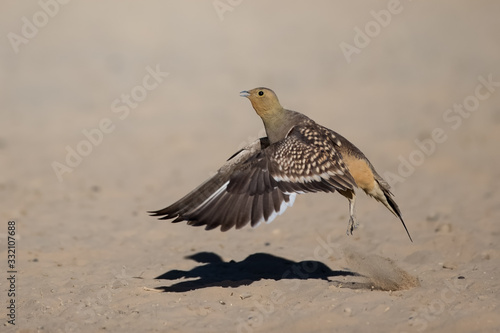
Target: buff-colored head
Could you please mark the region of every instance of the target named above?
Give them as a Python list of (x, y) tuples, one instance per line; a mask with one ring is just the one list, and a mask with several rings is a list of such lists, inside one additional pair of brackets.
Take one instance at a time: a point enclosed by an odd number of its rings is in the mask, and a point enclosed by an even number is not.
[(275, 93), (271, 89), (260, 87), (248, 91), (244, 91), (240, 92), (240, 96), (247, 97), (250, 101), (253, 107), (257, 113), (261, 118), (268, 118), (273, 116), (277, 113), (281, 112), (283, 109)]

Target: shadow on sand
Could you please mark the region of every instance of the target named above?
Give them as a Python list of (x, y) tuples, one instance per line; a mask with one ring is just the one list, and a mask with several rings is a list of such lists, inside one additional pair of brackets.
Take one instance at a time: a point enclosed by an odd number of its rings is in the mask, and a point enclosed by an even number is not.
[(263, 279), (271, 279), (275, 280), (290, 279), (296, 279), (300, 280), (311, 279), (319, 279), (327, 281), (329, 277), (348, 276), (359, 276), (354, 272), (341, 270), (337, 271), (332, 270), (322, 262), (311, 260), (296, 262), (265, 253), (257, 253), (249, 256), (240, 262), (231, 261), (225, 263), (220, 256), (211, 252), (200, 252), (185, 258), (193, 260), (201, 264), (188, 271), (174, 270), (169, 271), (155, 278), (162, 280), (195, 279), (176, 283), (170, 286), (162, 286), (155, 289), (166, 292), (183, 292), (210, 287), (237, 287), (243, 285), (249, 285), (254, 282)]

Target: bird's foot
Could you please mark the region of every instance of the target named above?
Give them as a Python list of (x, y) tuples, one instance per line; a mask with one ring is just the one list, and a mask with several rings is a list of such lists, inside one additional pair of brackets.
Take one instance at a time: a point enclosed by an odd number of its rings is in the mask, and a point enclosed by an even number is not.
[(353, 230), (359, 226), (359, 224), (354, 216), (350, 216), (350, 218), (348, 224), (347, 232), (346, 232), (348, 236), (353, 234)]

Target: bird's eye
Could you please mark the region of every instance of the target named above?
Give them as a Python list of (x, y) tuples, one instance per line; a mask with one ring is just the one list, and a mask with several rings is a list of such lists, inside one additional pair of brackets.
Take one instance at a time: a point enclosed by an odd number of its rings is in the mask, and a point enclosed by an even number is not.
[(264, 94), (264, 92), (263, 91), (259, 91), (258, 94), (259, 96), (263, 96)]

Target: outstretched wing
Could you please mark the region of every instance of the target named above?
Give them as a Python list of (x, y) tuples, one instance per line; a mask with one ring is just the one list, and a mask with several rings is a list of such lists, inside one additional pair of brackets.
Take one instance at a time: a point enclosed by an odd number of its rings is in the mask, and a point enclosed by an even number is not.
[(151, 212), (155, 216), (164, 216), (160, 219), (175, 218), (173, 222), (187, 221), (189, 225), (199, 226), (206, 225), (206, 229), (212, 229), (221, 226), (221, 230), (225, 231), (233, 227), (240, 228), (249, 223), (253, 226), (257, 226), (263, 221), (269, 223), (293, 204), (296, 194), (310, 192), (332, 192), (336, 190), (349, 191), (356, 185), (336, 148), (335, 137), (317, 124), (305, 126), (297, 126), (292, 128), (284, 140), (270, 145), (266, 139), (258, 140), (237, 153), (211, 178), (174, 204), (162, 210)]
[[(209, 179), (175, 203), (163, 209), (150, 212), (152, 216), (164, 216), (159, 219), (174, 219), (173, 222), (187, 221), (189, 225), (197, 226), (206, 225), (207, 230), (221, 226), (222, 232), (234, 227), (241, 228), (250, 222), (252, 226), (256, 226), (263, 221), (270, 222), (278, 215), (283, 213), (285, 209), (293, 204), (295, 194), (286, 194), (276, 187), (276, 182), (272, 183), (270, 177), (265, 177), (262, 171), (267, 166), (257, 163), (256, 156), (270, 145), (267, 138), (261, 138), (236, 153), (223, 165), (213, 177)], [(254, 189), (249, 193), (244, 191), (238, 193), (227, 188), (235, 179), (245, 179), (254, 186), (259, 186), (258, 194)]]

